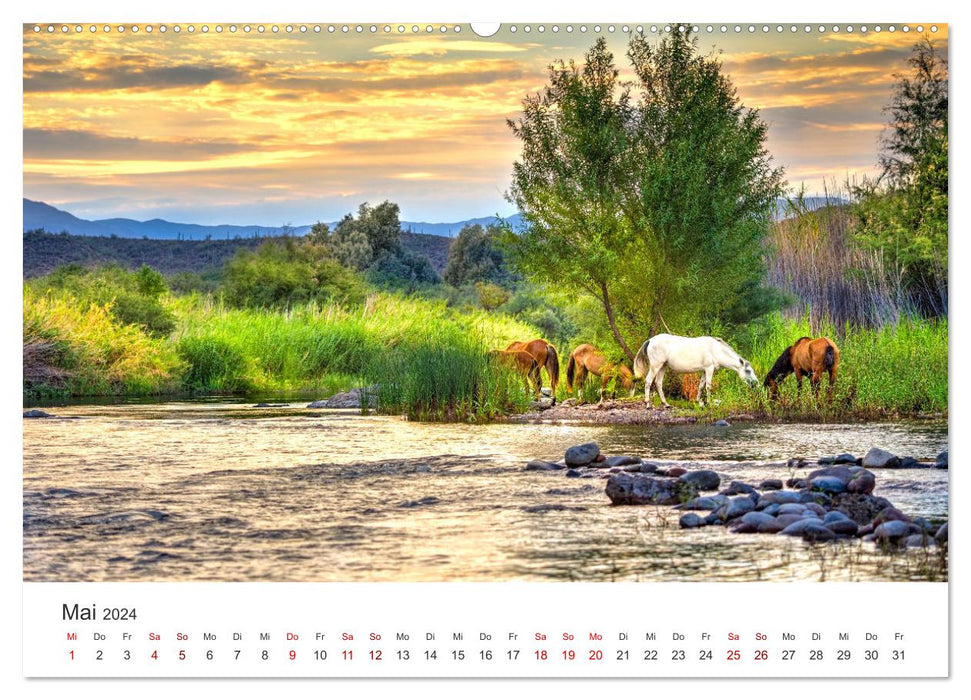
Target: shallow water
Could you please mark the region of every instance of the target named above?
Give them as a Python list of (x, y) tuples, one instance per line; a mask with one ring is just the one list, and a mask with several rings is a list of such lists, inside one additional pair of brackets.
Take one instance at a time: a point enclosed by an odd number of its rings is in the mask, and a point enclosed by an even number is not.
[[(704, 426), (453, 425), (412, 423), (393, 417), (360, 416), (357, 412), (306, 410), (301, 402), (282, 408), (254, 408), (252, 403), (186, 403), (70, 406), (47, 409), (59, 419), (24, 420), (24, 579), (36, 581), (207, 580), (245, 581), (660, 580), (904, 580), (942, 577), (940, 562), (926, 553), (887, 555), (859, 542), (811, 546), (791, 538), (766, 535), (734, 535), (719, 527), (680, 531), (676, 511), (666, 507), (611, 507), (601, 479), (568, 479), (563, 472), (524, 472), (523, 465), (531, 458), (559, 459), (569, 445), (595, 440), (606, 454), (632, 454), (655, 460), (689, 460), (710, 463), (724, 481), (791, 477), (784, 460), (794, 456), (815, 457), (847, 451), (860, 455), (874, 444), (900, 455), (932, 460), (948, 441), (944, 422), (819, 425), (736, 424), (727, 429)], [(877, 494), (912, 516), (947, 518), (947, 471), (918, 469), (877, 472)]]

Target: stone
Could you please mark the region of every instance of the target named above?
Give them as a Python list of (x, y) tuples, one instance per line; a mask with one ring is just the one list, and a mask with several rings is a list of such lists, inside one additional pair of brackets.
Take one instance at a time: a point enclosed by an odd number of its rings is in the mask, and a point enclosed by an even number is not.
[(801, 492), (784, 490), (782, 491), (773, 491), (762, 494), (757, 503), (757, 507), (761, 510), (770, 505), (775, 504), (783, 505), (789, 503), (798, 503), (802, 502), (802, 497)]
[(755, 511), (750, 511), (742, 516), (740, 520), (747, 525), (750, 525), (757, 529), (761, 525), (769, 523), (778, 524), (776, 518), (763, 512)]
[(911, 468), (920, 468), (921, 466), (920, 462), (913, 457), (908, 456), (900, 459), (899, 469), (900, 468), (906, 469)]
[(751, 496), (754, 500), (758, 500), (760, 494), (755, 487), (740, 481), (732, 481), (727, 489), (720, 491), (721, 495), (730, 496), (738, 495), (742, 494)]
[(856, 472), (854, 470), (858, 468), (845, 465), (837, 465), (815, 470), (808, 475), (807, 480), (811, 485), (813, 479), (825, 477), (836, 478), (846, 484), (853, 479)]
[(695, 513), (690, 512), (682, 514), (679, 520), (679, 526), (682, 528), (694, 528), (706, 526), (707, 524), (705, 519)]
[(838, 465), (841, 464), (856, 464), (856, 457), (849, 453), (842, 453), (836, 456), (834, 463)]
[(776, 504), (771, 504), (765, 508), (761, 512), (774, 516), (778, 515), (782, 505)]
[(780, 526), (780, 529), (783, 529), (794, 523), (809, 519), (818, 519), (813, 514), (801, 513), (779, 514), (776, 519)]
[(31, 419), (46, 418), (52, 418), (57, 417), (44, 411), (39, 409), (31, 409), (23, 412), (23, 418)]
[(874, 490), (876, 481), (873, 473), (862, 469), (846, 484), (846, 491), (851, 493), (870, 494)]
[(401, 502), (397, 507), (402, 508), (413, 508), (422, 506), (433, 505), (439, 503), (440, 499), (434, 496), (427, 496), (417, 500)]
[(614, 505), (675, 505), (686, 501), (697, 496), (697, 491), (692, 485), (683, 483), (676, 479), (667, 479), (622, 473), (611, 475), (607, 482), (605, 492), (608, 497)]
[(818, 465), (833, 465), (836, 461), (836, 457), (830, 456), (826, 456), (818, 458)]
[(941, 469), (948, 469), (948, 457), (949, 451), (945, 450), (937, 455), (934, 466)]
[(600, 447), (595, 443), (591, 442), (571, 447), (566, 450), (565, 457), (566, 465), (572, 467), (585, 466), (596, 460), (600, 453)]
[(948, 524), (946, 521), (937, 531), (934, 536), (934, 539), (939, 543), (946, 543), (948, 540)]
[(781, 479), (766, 479), (759, 483), (758, 489), (762, 491), (769, 490), (782, 490), (783, 486)]
[(831, 493), (840, 493), (846, 490), (846, 483), (837, 477), (827, 476), (821, 476), (809, 480), (810, 489)]
[(640, 473), (656, 473), (659, 468), (657, 464), (649, 462), (643, 462), (640, 466)]
[(787, 462), (787, 468), (800, 468), (805, 467), (809, 464), (806, 459), (801, 457), (796, 457), (794, 458), (790, 458)]
[(680, 477), (688, 473), (688, 470), (682, 467), (671, 467), (666, 470), (666, 476), (671, 477)]
[(825, 508), (814, 502), (810, 502), (805, 504), (806, 511), (815, 514), (821, 518), (825, 516), (827, 512)]
[(793, 489), (804, 489), (808, 487), (807, 479), (803, 478), (789, 478), (785, 483), (786, 487)]
[(849, 521), (849, 518), (843, 513), (839, 511), (831, 511), (826, 513), (823, 517), (823, 522), (827, 524), (834, 522), (838, 520), (845, 520)]
[(576, 469), (568, 469), (565, 474), (566, 477), (571, 478), (578, 478), (581, 476), (581, 472)]
[(842, 513), (859, 525), (865, 525), (871, 522), (880, 511), (892, 505), (888, 500), (871, 494), (851, 493), (834, 494), (831, 499), (831, 508)]
[(883, 523), (876, 527), (873, 533), (878, 541), (898, 541), (902, 538), (911, 535), (910, 524), (906, 522), (898, 520), (892, 520)]
[(616, 467), (636, 465), (640, 465), (642, 461), (641, 458), (624, 455), (618, 455), (605, 458), (605, 463), (607, 467)]
[(722, 522), (726, 522), (739, 517), (755, 509), (755, 502), (750, 496), (738, 496), (731, 499), (726, 503), (718, 508), (715, 513)]
[(700, 496), (675, 507), (680, 510), (698, 510), (711, 511), (716, 509), (727, 502), (728, 498), (719, 494), (714, 496)]
[(828, 528), (835, 534), (839, 536), (856, 536), (859, 528), (857, 524), (848, 518), (843, 518), (834, 520), (828, 522), (824, 519), (824, 525)]
[(679, 477), (683, 483), (694, 485), (700, 491), (712, 491), (718, 489), (720, 482), (720, 477), (716, 472), (709, 470), (689, 471)]
[(818, 521), (813, 522), (811, 521), (803, 528), (802, 535), (803, 539), (810, 542), (821, 542), (833, 540), (836, 536), (834, 532)]
[(895, 507), (890, 506), (880, 511), (873, 519), (873, 524), (878, 525), (888, 522), (895, 521), (910, 523), (911, 519)]
[[(788, 536), (803, 536), (807, 528), (817, 526), (826, 528), (818, 518), (803, 518), (788, 525), (779, 533)], [(829, 531), (831, 535), (833, 531)]]
[(728, 421), (723, 419), (719, 419), (713, 423), (713, 427), (729, 427), (732, 425)]
[(785, 504), (777, 505), (779, 515), (802, 514), (807, 510), (805, 504), (797, 503), (787, 503)]
[(774, 534), (780, 532), (784, 527), (782, 523), (776, 518), (772, 518), (772, 521), (764, 521), (757, 526), (756, 531), (761, 534)]
[(529, 471), (550, 471), (563, 469), (564, 467), (556, 463), (535, 459), (527, 463), (524, 470)]
[(864, 457), (862, 466), (869, 468), (894, 468), (899, 467), (900, 461), (898, 457), (887, 451), (874, 447), (868, 451)]

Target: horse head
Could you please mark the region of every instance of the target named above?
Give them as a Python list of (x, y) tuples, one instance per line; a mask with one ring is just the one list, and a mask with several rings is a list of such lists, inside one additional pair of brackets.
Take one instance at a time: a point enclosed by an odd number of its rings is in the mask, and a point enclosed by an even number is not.
[(758, 386), (759, 381), (750, 363), (743, 358), (739, 357), (739, 365), (736, 370), (740, 378), (751, 386), (754, 387)]

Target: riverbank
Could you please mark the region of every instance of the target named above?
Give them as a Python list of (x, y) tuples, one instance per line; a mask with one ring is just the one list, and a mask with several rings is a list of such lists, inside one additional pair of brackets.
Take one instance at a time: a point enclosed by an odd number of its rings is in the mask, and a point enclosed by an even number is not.
[(595, 403), (579, 403), (573, 398), (550, 406), (548, 401), (534, 405), (528, 412), (504, 417), (503, 421), (513, 423), (552, 423), (606, 425), (679, 425), (696, 424), (728, 427), (734, 423), (836, 423), (874, 421), (917, 420), (939, 421), (947, 419), (947, 412), (898, 412), (862, 407), (851, 407), (836, 411), (823, 406), (807, 403), (803, 405), (756, 406), (756, 410), (748, 411), (717, 405), (700, 409), (681, 401), (667, 409), (656, 402), (650, 408), (645, 404), (641, 395), (630, 399), (616, 399)]

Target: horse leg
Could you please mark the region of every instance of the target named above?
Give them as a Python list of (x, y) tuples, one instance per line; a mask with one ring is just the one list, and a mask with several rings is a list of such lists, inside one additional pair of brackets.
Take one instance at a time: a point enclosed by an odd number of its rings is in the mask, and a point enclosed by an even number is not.
[(702, 382), (699, 383), (698, 396), (698, 402), (699, 406), (703, 406), (704, 404), (702, 400), (702, 389), (704, 387), (706, 399), (709, 403), (711, 402), (712, 380), (714, 370), (714, 366), (707, 366), (704, 371), (703, 387), (701, 386)]
[(658, 391), (659, 396), (664, 407), (670, 408), (670, 406), (667, 402), (663, 392), (663, 380), (666, 369), (663, 365), (658, 371), (656, 380)]
[(794, 371), (797, 382), (797, 397), (801, 391), (802, 381), (803, 376), (801, 370), (797, 368)]
[(835, 367), (828, 370), (829, 379), (827, 391), (827, 400), (831, 402), (833, 397), (833, 388), (836, 378), (836, 372)]
[(650, 395), (654, 379), (656, 372), (652, 367), (648, 372), (647, 376), (645, 379), (645, 402), (649, 408), (651, 404)]
[(810, 379), (811, 384), (816, 399), (818, 402), (820, 389), (822, 373), (822, 368), (818, 369), (814, 369)]

